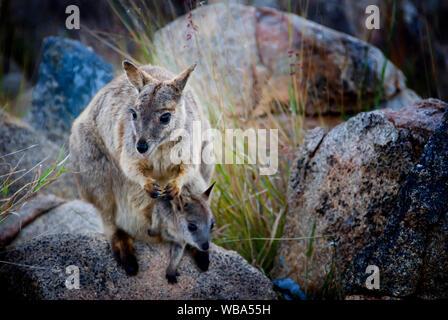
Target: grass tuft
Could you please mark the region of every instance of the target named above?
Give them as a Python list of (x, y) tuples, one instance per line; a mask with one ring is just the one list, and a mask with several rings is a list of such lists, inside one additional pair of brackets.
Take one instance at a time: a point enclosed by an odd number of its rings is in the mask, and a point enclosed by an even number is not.
[[(43, 160), (30, 169), (28, 170), (23, 169), (19, 170), (17, 169), (21, 161), (5, 175), (0, 177), (0, 185), (2, 196), (4, 196), (0, 200), (0, 225), (4, 223), (8, 217), (14, 214), (19, 209), (21, 205), (35, 196), (42, 190), (47, 187), (59, 178), (60, 175), (66, 172), (65, 166), (68, 158), (68, 156), (63, 159), (62, 158), (65, 152), (64, 147), (62, 147), (56, 160), (50, 167), (43, 171), (42, 166), (46, 159)], [(22, 179), (22, 178), (32, 172), (32, 178), (19, 189), (13, 193), (10, 192), (12, 186)], [(13, 154), (24, 152), (26, 152), (34, 146), (1, 156), (0, 158), (5, 158)], [(14, 175), (24, 172), (17, 178), (13, 179)]]

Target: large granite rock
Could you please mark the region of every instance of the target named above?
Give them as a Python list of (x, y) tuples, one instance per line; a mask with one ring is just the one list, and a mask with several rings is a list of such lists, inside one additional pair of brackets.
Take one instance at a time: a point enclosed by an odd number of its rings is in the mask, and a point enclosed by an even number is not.
[[(277, 296), (273, 291), (271, 282), (259, 271), (250, 265), (237, 253), (212, 245), (210, 249), (210, 269), (206, 272), (199, 271), (189, 254), (184, 256), (180, 265), (178, 283), (174, 285), (168, 284), (165, 278), (165, 272), (169, 258), (169, 244), (156, 244), (136, 243), (136, 250), (141, 270), (136, 277), (129, 277), (117, 264), (113, 258), (108, 242), (102, 234), (55, 234), (42, 237), (1, 254), (0, 275), (0, 290), (10, 298), (31, 299), (180, 299), (273, 299)], [(71, 265), (78, 267), (80, 278), (79, 289), (68, 289), (65, 285), (67, 278), (66, 268)]]
[(42, 54), (39, 69), (38, 81), (32, 95), (32, 105), (27, 120), (38, 130), (43, 133), (52, 141), (61, 146), (66, 141), (73, 121), (82, 111), (97, 92), (113, 78), (113, 70), (111, 65), (105, 62), (91, 50), (78, 41), (56, 37), (49, 37), (44, 39), (42, 46)]
[[(396, 203), (388, 216), (386, 228), (383, 233), (376, 241), (372, 242), (355, 255), (350, 267), (347, 272), (345, 287), (347, 293), (362, 292), (371, 295), (386, 295), (402, 297), (419, 297), (429, 299), (448, 299), (448, 111), (446, 111), (442, 123), (438, 126), (426, 145), (417, 165), (412, 169), (401, 189)], [(375, 265), (379, 268), (380, 278), (380, 285), (378, 290), (367, 290), (365, 285), (367, 276), (366, 269), (368, 265)]]
[[(389, 58), (408, 78), (407, 86), (424, 96), (435, 96), (443, 100), (448, 100), (448, 79), (445, 75), (448, 68), (448, 39), (442, 30), (446, 29), (446, 19), (444, 19), (448, 13), (448, 2), (444, 0), (433, 0), (429, 1), (413, 0), (392, 1), (388, 0), (315, 0), (310, 1), (272, 0), (226, 0), (231, 2), (260, 7), (266, 6), (283, 11), (297, 14), (309, 20), (323, 25), (334, 30), (348, 34), (373, 45), (384, 52), (388, 50)], [(365, 27), (365, 23), (368, 16), (365, 12), (368, 5), (377, 5), (380, 11), (380, 28), (370, 30)], [(209, 3), (223, 2), (221, 0), (210, 0)], [(391, 31), (391, 25), (394, 20), (394, 26)], [(421, 77), (422, 72), (427, 75)], [(394, 17), (394, 4), (396, 8)]]
[[(167, 25), (155, 34), (154, 49), (157, 63), (171, 70), (181, 70), (198, 59), (199, 66), (192, 76), (199, 92), (207, 94), (208, 103), (235, 107), (237, 113), (244, 117), (261, 114), (274, 105), (274, 101), (287, 104), (291, 102), (291, 84), (295, 83), (293, 94), (297, 103), (304, 106), (308, 114), (323, 114), (359, 111), (363, 108), (372, 107), (381, 79), (383, 64), (386, 60), (380, 50), (364, 42), (345, 34), (330, 29), (297, 16), (273, 9), (249, 7), (232, 3), (228, 4), (221, 3), (201, 7)], [(404, 75), (389, 61), (385, 66), (383, 94), (383, 105), (387, 106), (388, 100), (394, 100), (394, 107), (398, 108), (416, 99), (416, 95), (406, 88)]]
[[(446, 28), (444, 17), (448, 14), (448, 2), (441, 0), (424, 1), (416, 0), (393, 1), (387, 0), (340, 0), (336, 1), (320, 0), (312, 0), (305, 6), (295, 5), (293, 10), (308, 19), (324, 25), (332, 29), (344, 32), (368, 42), (384, 51), (389, 47), (389, 59), (399, 67), (408, 77), (407, 85), (422, 95), (427, 96), (436, 96), (444, 100), (448, 99), (448, 80), (445, 75), (448, 68), (448, 40), (441, 31)], [(365, 11), (368, 5), (377, 5), (380, 10), (380, 30), (370, 30), (365, 27), (366, 16)], [(289, 0), (281, 0), (283, 10), (287, 10)], [(396, 6), (395, 17), (393, 20), (394, 4)], [(391, 25), (394, 21), (394, 27), (391, 32)], [(422, 41), (428, 44), (422, 46)], [(421, 76), (422, 72), (428, 76)], [(436, 67), (431, 67), (434, 63)]]
[(289, 277), (296, 281), (309, 296), (324, 294), (329, 294), (333, 289), (340, 291), (344, 271), (353, 259), (355, 253), (374, 242), (383, 232), (395, 203), (401, 186), (419, 158), (427, 141), (441, 120), (447, 105), (440, 101), (432, 99), (421, 101), (398, 111), (386, 110), (362, 113), (339, 125), (327, 133), (324, 129), (318, 128), (308, 131), (298, 151), (297, 157), (292, 167), (288, 192), (288, 209), (283, 236), (293, 238), (298, 237), (297, 241), (280, 242), (274, 270), (275, 278)]
[[(46, 170), (55, 164), (61, 149), (43, 135), (32, 128), (29, 124), (25, 123), (18, 119), (0, 111), (0, 191), (0, 199), (8, 198), (18, 191), (22, 189), (21, 197), (25, 193), (30, 190), (30, 186), (23, 190), (23, 187), (35, 179), (36, 175), (40, 172), (39, 177), (46, 172)], [(56, 182), (43, 189), (43, 193), (52, 193), (60, 197), (71, 198), (77, 194), (75, 185), (73, 179), (70, 174), (63, 173)], [(7, 192), (3, 192), (4, 187), (8, 184)], [(65, 158), (67, 151), (61, 159)]]
[[(33, 299), (272, 299), (276, 297), (269, 279), (249, 264), (237, 253), (212, 245), (211, 250), (211, 264), (208, 272), (200, 272), (189, 253), (183, 256), (179, 271), (178, 284), (170, 286), (164, 277), (169, 260), (169, 245), (165, 243), (136, 243), (137, 256), (140, 268), (139, 274), (135, 277), (129, 277), (113, 258), (109, 243), (103, 234), (99, 215), (94, 207), (80, 200), (76, 200), (61, 204), (50, 210), (22, 229), (16, 238), (4, 252), (0, 253), (0, 292), (16, 298)], [(80, 290), (68, 290), (64, 284), (68, 276), (65, 268), (71, 265), (77, 266), (80, 271)], [(45, 201), (35, 202), (22, 211), (20, 215), (37, 207), (42, 207)]]

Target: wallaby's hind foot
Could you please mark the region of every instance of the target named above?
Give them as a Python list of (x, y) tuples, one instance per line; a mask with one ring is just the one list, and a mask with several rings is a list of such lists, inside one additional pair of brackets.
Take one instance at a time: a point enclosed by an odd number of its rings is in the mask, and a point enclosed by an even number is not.
[(193, 258), (195, 262), (201, 271), (205, 271), (204, 272), (208, 270), (210, 262), (209, 257), (209, 252), (207, 251), (201, 251), (195, 248), (193, 248), (192, 251)]
[(111, 241), (111, 245), (114, 257), (118, 263), (118, 264), (122, 266), (128, 275), (133, 276), (137, 274), (139, 269), (132, 238), (124, 231), (119, 228), (112, 237)]

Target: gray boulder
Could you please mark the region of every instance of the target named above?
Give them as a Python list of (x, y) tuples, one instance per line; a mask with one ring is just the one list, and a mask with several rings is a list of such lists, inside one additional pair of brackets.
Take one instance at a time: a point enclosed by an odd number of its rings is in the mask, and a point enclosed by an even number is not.
[[(297, 241), (280, 242), (273, 274), (275, 278), (290, 277), (310, 296), (329, 295), (341, 295), (345, 270), (352, 261), (356, 253), (374, 242), (383, 232), (390, 219), (389, 214), (393, 208), (401, 187), (422, 153), (424, 146), (440, 122), (447, 105), (441, 101), (430, 99), (422, 101), (399, 110), (385, 110), (362, 113), (337, 126), (328, 133), (320, 127), (307, 132), (293, 164), (288, 191), (288, 208), (283, 236), (297, 239)], [(442, 230), (436, 234), (442, 237)]]
[(365, 108), (373, 106), (382, 77), (383, 66), (385, 62), (382, 107), (388, 107), (388, 101), (392, 100), (395, 108), (404, 106), (416, 99), (417, 95), (406, 87), (404, 75), (392, 62), (388, 61), (379, 49), (365, 42), (343, 33), (338, 32), (293, 14), (267, 8), (257, 8), (231, 3), (227, 4), (221, 3), (200, 7), (192, 11), (190, 15), (180, 17), (156, 32), (154, 39), (154, 55), (157, 63), (173, 71), (180, 71), (198, 59), (198, 68), (191, 76), (195, 79), (191, 83), (214, 104), (231, 105), (235, 108), (236, 113), (244, 117), (261, 115), (271, 108), (275, 111), (276, 102), (291, 104), (290, 86), (295, 80), (297, 90), (292, 94), (304, 104), (306, 113), (310, 115), (323, 114), (341, 114), (341, 107), (344, 112), (357, 112)]
[[(387, 219), (387, 224), (383, 233), (376, 241), (368, 245), (355, 255), (346, 276), (345, 288), (347, 293), (362, 292), (369, 295), (384, 295), (402, 297), (419, 297), (427, 299), (448, 299), (448, 110), (442, 122), (427, 143), (417, 164), (411, 171), (401, 189), (395, 205)], [(380, 284), (378, 290), (367, 290), (365, 283), (367, 279), (366, 269), (370, 264), (379, 267), (380, 277)]]
[(82, 111), (97, 92), (113, 78), (113, 69), (111, 65), (105, 62), (91, 50), (78, 41), (56, 37), (49, 37), (44, 39), (42, 46), (42, 54), (37, 83), (32, 94), (32, 105), (27, 120), (38, 130), (42, 132), (52, 141), (61, 146), (69, 134), (72, 122)]
[[(276, 297), (269, 279), (256, 269), (248, 264), (242, 257), (235, 252), (226, 250), (215, 245), (210, 247), (210, 269), (206, 272), (201, 272), (194, 263), (192, 257), (188, 254), (183, 257), (179, 270), (178, 284), (170, 285), (165, 278), (165, 272), (169, 258), (169, 244), (158, 244), (136, 243), (136, 250), (141, 270), (136, 277), (129, 277), (117, 264), (113, 257), (107, 240), (103, 234), (54, 234), (41, 237), (33, 241), (0, 254), (0, 286), (2, 293), (10, 298), (27, 299), (142, 299), (272, 299)], [(66, 272), (69, 265), (79, 267), (79, 289), (68, 289), (65, 284), (69, 276)]]

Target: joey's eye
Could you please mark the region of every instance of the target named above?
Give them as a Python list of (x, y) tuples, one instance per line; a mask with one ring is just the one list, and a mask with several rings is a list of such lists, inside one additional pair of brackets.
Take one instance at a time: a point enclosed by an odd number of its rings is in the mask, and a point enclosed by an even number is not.
[(197, 225), (193, 223), (189, 223), (188, 226), (188, 230), (192, 232), (196, 231), (197, 229)]
[(135, 110), (134, 109), (130, 109), (130, 112), (132, 116), (132, 118), (134, 121), (137, 117), (137, 114)]
[(215, 225), (214, 221), (211, 222), (210, 230), (214, 230), (213, 229)]
[(163, 114), (160, 118), (160, 122), (164, 124), (168, 124), (170, 121), (171, 115), (170, 113), (167, 113)]

